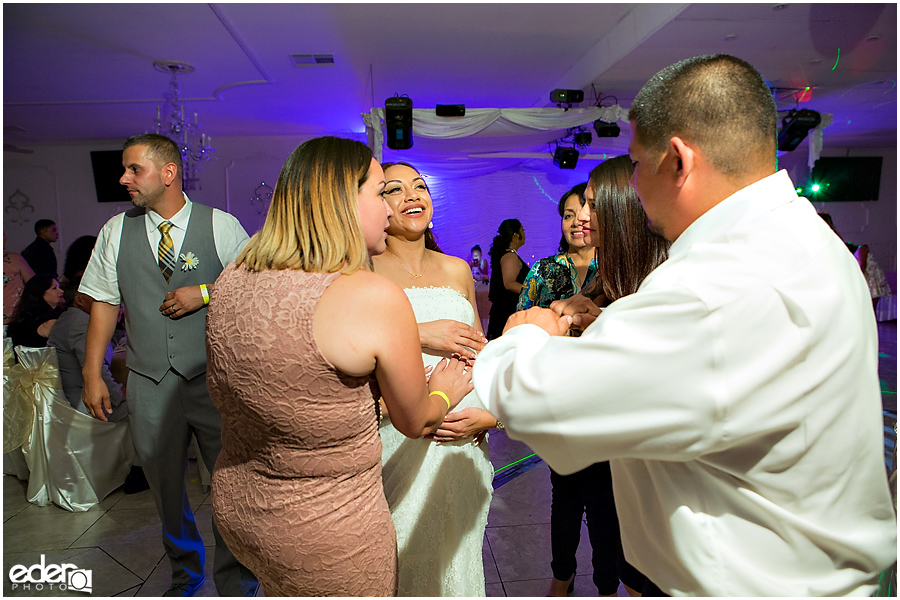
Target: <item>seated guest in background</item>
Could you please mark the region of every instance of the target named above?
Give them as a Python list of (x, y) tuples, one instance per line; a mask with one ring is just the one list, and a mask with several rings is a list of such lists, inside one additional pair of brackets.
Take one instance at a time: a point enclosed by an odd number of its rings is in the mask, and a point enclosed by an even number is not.
[(59, 236), (57, 226), (51, 219), (40, 219), (35, 224), (34, 229), (36, 236), (35, 240), (23, 250), (22, 255), (36, 274), (49, 274), (55, 279), (58, 275), (56, 254), (51, 244), (57, 241)]
[(63, 274), (61, 282), (64, 288), (68, 288), (73, 282), (79, 282), (90, 259), (97, 237), (91, 235), (87, 235), (78, 238), (70, 245), (66, 253)]
[(10, 321), (23, 291), (25, 284), (35, 273), (21, 255), (6, 250), (7, 236), (3, 233), (4, 252), (3, 273), (3, 325), (6, 326)]
[[(56, 348), (61, 380), (66, 398), (75, 409), (85, 414), (89, 414), (82, 400), (82, 393), (84, 382), (82, 370), (84, 365), (86, 340), (90, 309), (94, 301), (90, 296), (77, 292), (78, 280), (70, 283), (64, 290), (65, 304), (70, 307), (61, 315), (51, 330), (47, 346)], [(125, 376), (120, 380), (113, 375), (110, 368), (113, 360), (113, 344), (109, 344), (101, 369), (101, 376), (107, 385), (112, 412), (108, 416), (109, 421), (116, 422), (125, 419), (128, 415), (128, 410), (125, 400)], [(139, 460), (135, 455), (131, 469), (122, 487), (125, 494), (134, 494), (148, 489), (149, 485), (139, 464)], [(127, 368), (122, 375), (127, 376)]]
[(668, 259), (645, 278), (637, 292), (614, 301), (576, 338), (563, 337), (573, 317), (537, 307), (512, 315), (501, 338), (487, 345), (473, 367), (476, 392), (506, 425), (511, 438), (523, 440), (557, 472), (572, 473), (599, 461), (610, 460), (625, 557), (649, 579), (643, 595), (746, 596), (868, 596), (876, 590), (879, 574), (897, 560), (897, 525), (884, 466), (877, 330), (866, 283), (856, 262), (783, 171), (777, 171), (777, 109), (767, 82), (749, 63), (725, 54), (686, 59), (655, 74), (636, 96), (630, 108), (633, 181), (652, 230), (672, 242)]
[(328, 136), (306, 141), (293, 151), (282, 168), (264, 225), (216, 281), (206, 323), (209, 393), (222, 415), (222, 448), (212, 478), (213, 513), (222, 534), (235, 555), (258, 576), (266, 596), (393, 596), (397, 590), (397, 539), (382, 485), (381, 444), (377, 430), (379, 389), (396, 429), (413, 438), (436, 432), (447, 413), (473, 388), (464, 361), (442, 359), (426, 382), (415, 315), (401, 287), (370, 270), (370, 256), (384, 252), (389, 210), (382, 194), (386, 184), (382, 170), (366, 144)]
[(45, 347), (52, 327), (61, 313), (64, 302), (63, 293), (55, 277), (48, 274), (37, 274), (25, 284), (22, 295), (10, 322), (7, 332), (12, 341), (14, 346)]
[[(84, 383), (82, 372), (84, 364), (86, 339), (91, 307), (94, 301), (90, 296), (76, 291), (77, 286), (68, 286), (65, 291), (73, 296), (68, 308), (57, 320), (51, 329), (47, 345), (56, 348), (60, 375), (65, 395), (72, 407), (85, 414), (89, 414), (82, 400), (82, 394)], [(111, 343), (107, 348), (100, 374), (108, 387), (112, 413), (107, 415), (108, 421), (120, 421), (128, 415), (127, 405), (123, 401), (123, 386), (114, 380), (109, 369), (113, 354), (113, 347)]]
[(523, 283), (516, 310), (522, 310), (535, 306), (546, 308), (554, 301), (567, 298), (579, 292), (593, 277), (596, 272), (597, 264), (594, 247), (586, 243), (582, 226), (588, 226), (576, 217), (585, 204), (584, 193), (587, 183), (580, 183), (565, 193), (558, 203), (558, 211), (561, 218), (562, 235), (558, 249), (558, 254), (540, 259), (532, 266)]

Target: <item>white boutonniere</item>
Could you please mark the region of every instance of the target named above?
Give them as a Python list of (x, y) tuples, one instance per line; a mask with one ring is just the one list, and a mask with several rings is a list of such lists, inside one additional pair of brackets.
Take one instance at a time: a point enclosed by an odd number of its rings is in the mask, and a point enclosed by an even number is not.
[(186, 254), (181, 254), (180, 258), (183, 262), (181, 269), (183, 271), (187, 271), (196, 269), (199, 265), (199, 258), (191, 252), (187, 252)]

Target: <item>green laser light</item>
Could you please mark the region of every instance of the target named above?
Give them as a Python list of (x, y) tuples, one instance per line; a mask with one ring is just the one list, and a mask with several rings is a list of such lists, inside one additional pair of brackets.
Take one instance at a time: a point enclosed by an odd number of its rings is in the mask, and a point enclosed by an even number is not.
[(813, 192), (817, 192), (821, 189), (820, 188), (819, 184), (814, 184), (810, 187)]

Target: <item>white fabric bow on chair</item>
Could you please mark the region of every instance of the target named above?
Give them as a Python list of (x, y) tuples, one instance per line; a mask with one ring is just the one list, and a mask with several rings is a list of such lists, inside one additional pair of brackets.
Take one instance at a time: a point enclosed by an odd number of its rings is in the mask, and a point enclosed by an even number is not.
[(20, 394), (14, 395), (13, 390), (16, 386), (16, 378), (20, 371), (13, 371), (15, 361), (12, 342), (11, 338), (3, 338), (3, 473), (15, 476), (21, 480), (29, 480), (29, 471), (22, 452), (21, 446), (26, 443), (31, 433), (34, 413), (31, 400)]
[[(72, 408), (63, 394), (55, 348), (30, 348), (19, 346), (14, 349), (21, 365), (9, 371), (14, 382), (12, 396), (26, 395), (32, 405), (33, 418), (30, 437), (22, 448), (30, 473), (27, 501), (43, 506), (51, 502), (67, 510), (77, 512), (86, 511), (123, 484), (133, 461), (134, 453), (128, 420), (115, 423), (99, 421)], [(25, 402), (20, 398), (13, 398), (10, 403)]]

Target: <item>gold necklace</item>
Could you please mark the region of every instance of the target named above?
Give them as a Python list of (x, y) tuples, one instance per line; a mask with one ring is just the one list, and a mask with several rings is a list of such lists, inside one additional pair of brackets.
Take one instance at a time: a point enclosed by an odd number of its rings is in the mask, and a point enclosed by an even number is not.
[[(388, 246), (387, 250), (395, 259), (404, 271), (406, 271), (409, 275), (415, 279), (423, 278), (424, 273), (420, 274), (416, 274), (407, 269), (399, 258), (391, 251)], [(427, 252), (423, 261), (423, 266), (424, 268), (424, 263), (427, 259)]]

